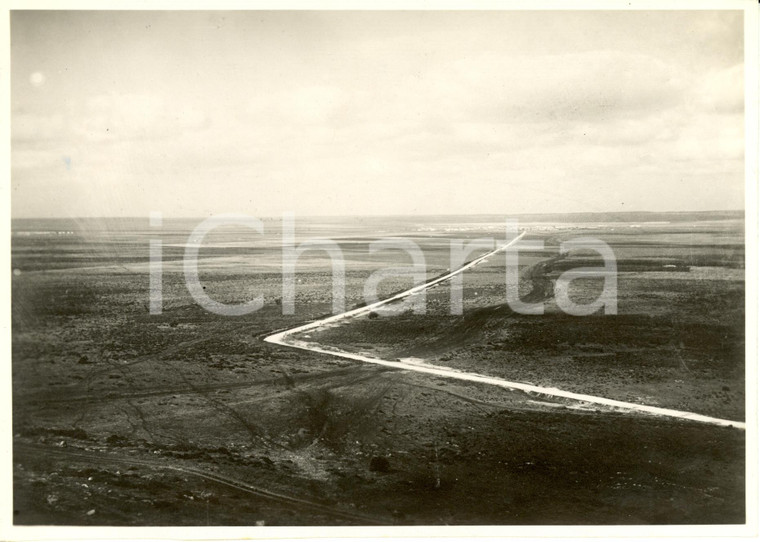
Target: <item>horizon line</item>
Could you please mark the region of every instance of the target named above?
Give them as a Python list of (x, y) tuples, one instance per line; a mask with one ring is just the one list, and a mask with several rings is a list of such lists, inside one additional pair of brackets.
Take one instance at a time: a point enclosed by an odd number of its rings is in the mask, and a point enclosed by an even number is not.
[[(566, 216), (570, 215), (637, 214), (705, 214), (728, 213), (740, 213), (746, 215), (746, 209), (713, 209), (711, 210), (679, 210), (657, 211), (634, 210), (584, 211), (497, 213), (486, 212), (468, 213), (426, 213), (412, 214), (408, 213), (392, 214), (323, 214), (301, 214), (289, 213), (306, 218), (374, 218), (393, 217), (414, 218), (456, 216), (475, 216), (479, 217), (494, 216), (544, 216), (551, 215)], [(91, 215), (69, 216), (23, 216), (17, 217), (11, 216), (11, 221), (18, 220), (70, 220), (93, 219), (149, 219), (150, 213), (143, 215)], [(245, 215), (245, 213), (216, 213), (205, 215), (162, 215), (162, 219), (176, 220), (203, 219), (220, 214), (234, 214)], [(290, 212), (283, 212), (278, 215), (262, 215), (255, 218), (268, 219), (279, 219)]]

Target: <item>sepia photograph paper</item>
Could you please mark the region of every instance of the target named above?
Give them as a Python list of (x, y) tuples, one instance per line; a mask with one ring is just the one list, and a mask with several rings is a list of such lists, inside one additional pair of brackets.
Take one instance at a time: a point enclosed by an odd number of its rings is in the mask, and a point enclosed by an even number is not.
[(3, 436), (3, 538), (7, 540), (518, 537), (757, 537), (757, 1), (720, 2), (417, 3), (47, 4), (15, 2), (5, 11), (6, 175), (2, 188), (8, 227), (4, 321), (6, 384)]

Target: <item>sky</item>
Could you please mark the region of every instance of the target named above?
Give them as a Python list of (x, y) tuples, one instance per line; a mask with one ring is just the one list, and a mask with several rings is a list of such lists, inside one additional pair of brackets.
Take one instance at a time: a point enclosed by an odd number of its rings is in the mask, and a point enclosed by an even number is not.
[(88, 12), (14, 11), (11, 15), (11, 199), (12, 217), (146, 216), (152, 211), (181, 218), (233, 212), (262, 217), (291, 212), (302, 215), (491, 214), (615, 211), (673, 211), (744, 209), (744, 82), (742, 13), (737, 11), (271, 12)]

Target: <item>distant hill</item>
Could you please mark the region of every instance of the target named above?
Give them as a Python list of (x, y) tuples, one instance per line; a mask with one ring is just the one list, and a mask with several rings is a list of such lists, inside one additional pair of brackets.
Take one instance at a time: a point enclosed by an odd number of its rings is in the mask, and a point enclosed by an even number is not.
[(743, 210), (733, 210), (731, 211), (711, 211), (661, 212), (644, 212), (640, 211), (628, 212), (608, 212), (541, 214), (521, 214), (514, 217), (526, 222), (658, 222), (662, 221), (673, 222), (717, 220), (738, 219), (743, 221), (745, 214)]

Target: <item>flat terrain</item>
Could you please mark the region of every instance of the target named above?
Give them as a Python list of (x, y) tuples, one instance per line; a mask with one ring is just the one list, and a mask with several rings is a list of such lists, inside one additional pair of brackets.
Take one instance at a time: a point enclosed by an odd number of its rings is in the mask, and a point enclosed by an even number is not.
[[(91, 220), (71, 224), (13, 221), (14, 520), (18, 524), (135, 525), (572, 524), (742, 523), (744, 519), (744, 431), (607, 409), (359, 363), (263, 343), (263, 336), (324, 316), (332, 311), (330, 263), (322, 252), (303, 256), (297, 271), (295, 315), (282, 315), (281, 247), (277, 222), (267, 222), (265, 236), (233, 228), (212, 233), (201, 250), (200, 277), (209, 297), (235, 304), (263, 294), (266, 306), (247, 316), (227, 317), (206, 312), (186, 292), (181, 259), (193, 223), (169, 222), (156, 234), (143, 221)], [(522, 225), (547, 248), (521, 256), (522, 299), (546, 303), (544, 316), (516, 315), (507, 305), (503, 255), (464, 274), (464, 314), (450, 315), (448, 284), (427, 292), (427, 313), (419, 316), (403, 310), (358, 318), (309, 335), (314, 343), (389, 359), (407, 359), (612, 398), (691, 411), (739, 421), (744, 419), (744, 245), (742, 217), (695, 216), (650, 222), (617, 217), (599, 223), (577, 218)], [(363, 303), (363, 284), (373, 271), (411, 261), (401, 250), (368, 254), (368, 244), (376, 238), (402, 236), (421, 245), (431, 278), (449, 269), (449, 240), (505, 236), (499, 219), (447, 218), (308, 221), (298, 224), (298, 238), (322, 237), (336, 240), (346, 256), (346, 308)], [(552, 283), (565, 269), (602, 264), (592, 253), (558, 258), (558, 242), (580, 236), (595, 236), (612, 246), (619, 270), (618, 315), (568, 316), (557, 309)], [(164, 241), (163, 314), (149, 315), (147, 249), (150, 237)], [(570, 297), (587, 303), (600, 292), (600, 279), (574, 280)], [(409, 277), (381, 282), (382, 296), (413, 286)]]

